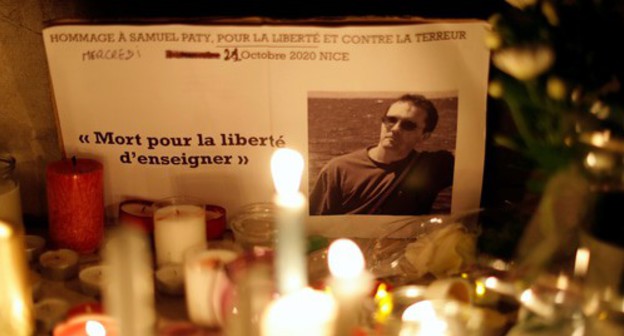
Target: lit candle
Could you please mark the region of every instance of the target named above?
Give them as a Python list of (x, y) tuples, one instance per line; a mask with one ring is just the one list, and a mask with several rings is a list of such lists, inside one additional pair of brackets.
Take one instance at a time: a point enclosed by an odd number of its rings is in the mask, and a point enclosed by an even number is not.
[(19, 184), (17, 180), (13, 178), (13, 172), (15, 168), (16, 161), (11, 155), (0, 154), (0, 219), (22, 230), (24, 229), (23, 223)]
[(154, 202), (143, 200), (127, 200), (120, 203), (119, 208), (119, 218), (118, 220), (121, 225), (128, 225), (137, 227), (143, 230), (147, 233), (151, 234), (154, 230), (153, 217), (153, 212), (152, 203)]
[(54, 329), (53, 336), (116, 336), (118, 335), (116, 323), (111, 317), (101, 314), (84, 314), (70, 319), (62, 324), (57, 325)]
[(23, 232), (4, 221), (0, 221), (0, 266), (2, 279), (0, 281), (0, 306), (2, 310), (0, 314), (0, 335), (24, 336), (33, 334), (34, 330), (34, 319), (31, 292), (28, 275), (26, 257), (24, 250)]
[(232, 250), (218, 248), (212, 249), (208, 248), (192, 249), (186, 253), (184, 272), (184, 278), (186, 297), (186, 304), (189, 315), (191, 321), (197, 324), (208, 327), (219, 327), (224, 325), (223, 302), (224, 294), (232, 285), (225, 271), (225, 264), (233, 261), (237, 258), (238, 254)]
[(149, 336), (154, 335), (156, 320), (151, 251), (144, 232), (133, 227), (121, 227), (112, 233), (105, 246), (104, 259), (108, 268), (105, 274), (104, 303), (106, 310), (116, 321), (120, 335)]
[(277, 191), (275, 202), (278, 208), (276, 224), (277, 228), (276, 243), (276, 274), (278, 291), (282, 294), (287, 294), (298, 290), (307, 286), (307, 271), (305, 254), (306, 246), (305, 240), (304, 215), (305, 198), (299, 190), (303, 168), (303, 157), (297, 152), (290, 149), (279, 149), (273, 155), (271, 161), (271, 168), (274, 184)]
[(335, 335), (351, 335), (354, 329), (358, 324), (359, 314), (365, 298), (371, 292), (373, 284), (373, 278), (371, 274), (365, 270), (365, 262), (362, 254), (358, 246), (352, 241), (348, 239), (338, 239), (330, 245), (328, 253), (328, 260), (331, 277), (328, 283), (339, 307)]
[(200, 200), (187, 197), (173, 197), (161, 201), (155, 202), (154, 223), (154, 234), (157, 264), (160, 266), (171, 263), (177, 263), (181, 264), (183, 261), (184, 252), (191, 247), (205, 242), (206, 236), (205, 204)]
[(426, 300), (415, 303), (407, 308), (404, 312), (402, 316), (403, 325), (399, 334), (400, 335), (420, 335), (424, 336), (431, 335), (448, 335), (449, 327), (447, 322), (439, 316), (434, 306), (431, 301)]
[(90, 159), (76, 159), (64, 160), (51, 163), (47, 167), (47, 192), (49, 223), (49, 233), (52, 243), (59, 248), (68, 248), (81, 253), (90, 253), (96, 250), (99, 246), (103, 237), (104, 227), (103, 167), (100, 162)]
[(334, 335), (334, 325), (336, 317), (336, 308), (334, 300), (327, 294), (307, 287), (281, 297), (270, 304), (265, 311), (262, 318), (261, 327), (261, 335), (266, 336), (325, 336)]

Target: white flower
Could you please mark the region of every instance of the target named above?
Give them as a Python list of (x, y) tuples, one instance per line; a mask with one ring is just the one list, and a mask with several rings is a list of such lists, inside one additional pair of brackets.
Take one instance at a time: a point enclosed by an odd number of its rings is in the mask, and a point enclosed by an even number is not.
[(476, 252), (476, 235), (466, 232), (464, 228), (458, 223), (454, 223), (439, 229), (438, 229), (425, 236), (421, 237), (414, 242), (407, 245), (405, 251), (405, 257), (413, 268), (413, 275), (418, 277), (430, 273), (437, 277), (442, 277), (458, 273), (468, 265), (474, 263)]
[(527, 80), (532, 79), (543, 73), (551, 67), (554, 62), (555, 55), (553, 49), (548, 45), (540, 44), (526, 46), (505, 48), (495, 52), (492, 57), (494, 65), (502, 71), (520, 80)]
[(521, 10), (534, 5), (536, 4), (537, 0), (506, 0), (507, 3)]

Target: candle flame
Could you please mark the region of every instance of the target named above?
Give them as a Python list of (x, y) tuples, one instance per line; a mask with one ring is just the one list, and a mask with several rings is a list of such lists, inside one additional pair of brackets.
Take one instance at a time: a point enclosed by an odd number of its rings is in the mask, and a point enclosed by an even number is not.
[(0, 222), (0, 238), (4, 238), (9, 237), (13, 235), (13, 231), (11, 227), (9, 225), (2, 222)]
[(580, 277), (586, 275), (589, 267), (590, 256), (590, 252), (588, 248), (579, 248), (576, 253), (575, 261), (574, 274), (575, 276)]
[(106, 334), (106, 330), (102, 323), (99, 322), (94, 320), (89, 320), (88, 322), (87, 320), (85, 327), (85, 331), (87, 336), (105, 336)]
[(282, 148), (275, 151), (271, 159), (271, 170), (274, 184), (278, 194), (281, 195), (292, 195), (298, 192), (304, 165), (304, 161), (302, 155), (293, 149)]
[(365, 263), (364, 258), (359, 248), (352, 240), (346, 239), (338, 239), (330, 245), (328, 253), (328, 261), (331, 274), (336, 277), (344, 279), (355, 278), (361, 275), (364, 269)]
[(387, 290), (387, 286), (385, 283), (381, 283), (378, 287), (376, 292), (374, 298), (377, 308), (375, 314), (375, 320), (379, 323), (384, 323), (392, 312), (393, 310), (393, 303), (392, 296)]
[(475, 292), (478, 297), (482, 297), (485, 296), (486, 292), (486, 286), (483, 282), (477, 281), (475, 284)]

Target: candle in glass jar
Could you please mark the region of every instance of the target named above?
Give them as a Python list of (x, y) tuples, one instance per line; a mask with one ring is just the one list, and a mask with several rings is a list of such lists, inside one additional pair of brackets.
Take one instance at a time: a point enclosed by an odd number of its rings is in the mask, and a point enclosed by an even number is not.
[(12, 226), (5, 222), (0, 220), (0, 268), (1, 272), (0, 289), (0, 306), (2, 310), (0, 314), (0, 335), (5, 335), (24, 336), (31, 335), (34, 331), (34, 318), (33, 307), (24, 250), (23, 234)]
[(154, 231), (153, 216), (153, 211), (152, 204), (153, 202), (145, 200), (127, 200), (120, 203), (119, 210), (119, 223), (122, 225), (127, 225), (134, 226), (141, 229), (146, 233), (150, 234)]
[(160, 266), (170, 263), (182, 263), (185, 251), (191, 247), (205, 242), (206, 238), (206, 222), (205, 218), (206, 212), (202, 201), (187, 197), (173, 197), (155, 203), (154, 222), (154, 234), (157, 264)]
[(23, 224), (22, 211), (20, 199), (20, 191), (19, 184), (12, 174), (15, 168), (15, 160), (12, 156), (4, 154), (0, 154), (0, 220), (3, 220), (19, 229), (24, 229)]
[(78, 159), (72, 158), (72, 160), (63, 160), (51, 163), (47, 167), (47, 193), (49, 220), (49, 233), (52, 243), (59, 248), (68, 248), (81, 253), (90, 253), (96, 250), (102, 241), (104, 228), (103, 170), (103, 166), (100, 162), (90, 159)]
[(234, 261), (238, 255), (236, 251), (231, 249), (227, 249), (217, 246), (212, 249), (209, 245), (205, 248), (203, 247), (194, 248), (187, 251), (185, 259), (184, 276), (187, 309), (191, 320), (197, 324), (208, 327), (221, 327), (224, 323), (224, 315), (222, 309), (222, 302), (226, 289), (232, 286), (225, 271), (225, 264)]

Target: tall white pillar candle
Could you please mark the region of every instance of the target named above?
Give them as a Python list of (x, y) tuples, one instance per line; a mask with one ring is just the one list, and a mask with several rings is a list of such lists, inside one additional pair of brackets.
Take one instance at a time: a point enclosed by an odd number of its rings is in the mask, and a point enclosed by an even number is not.
[(145, 233), (138, 228), (122, 226), (112, 233), (105, 246), (104, 260), (108, 268), (104, 276), (105, 284), (103, 289), (105, 310), (116, 320), (120, 336), (151, 336), (155, 334), (156, 318), (152, 264), (152, 259), (149, 244)]
[(338, 303), (338, 312), (335, 335), (352, 335), (355, 327), (357, 327), (359, 321), (359, 317), (364, 301), (373, 288), (373, 276), (365, 270), (365, 262), (362, 254), (358, 246), (352, 241), (348, 239), (338, 239), (331, 244), (328, 251), (328, 260), (331, 277), (328, 283), (335, 298)]
[(206, 238), (205, 210), (204, 205), (200, 200), (184, 197), (175, 197), (156, 202), (154, 205), (155, 209), (154, 216), (154, 234), (157, 266), (161, 266), (170, 263), (182, 263), (185, 251), (191, 247), (205, 242)]
[(303, 159), (298, 152), (288, 149), (279, 149), (274, 154), (271, 160), (271, 169), (277, 193), (275, 200), (277, 206), (276, 231), (276, 276), (279, 294), (291, 293), (307, 286), (307, 271), (305, 251), (305, 229), (304, 222), (305, 198), (299, 191), (299, 186), (303, 169)]

